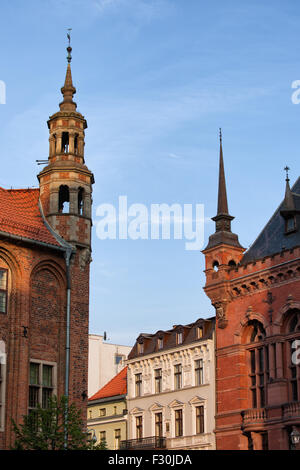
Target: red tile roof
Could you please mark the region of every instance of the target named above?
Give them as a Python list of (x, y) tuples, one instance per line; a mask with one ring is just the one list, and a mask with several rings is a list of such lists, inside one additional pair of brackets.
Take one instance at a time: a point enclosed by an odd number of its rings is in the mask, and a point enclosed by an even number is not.
[(15, 189), (7, 190), (0, 187), (0, 231), (15, 235), (36, 241), (58, 246), (60, 245), (45, 224), (42, 217), (39, 207), (39, 189)]
[(89, 398), (89, 401), (104, 398), (121, 395), (127, 395), (127, 366), (118, 373), (118, 374), (105, 385), (95, 394)]

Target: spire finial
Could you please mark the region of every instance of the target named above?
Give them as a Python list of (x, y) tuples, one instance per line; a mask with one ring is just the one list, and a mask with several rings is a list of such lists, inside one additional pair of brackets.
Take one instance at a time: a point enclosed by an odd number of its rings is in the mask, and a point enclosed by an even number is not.
[(289, 181), (289, 174), (288, 173), (290, 169), (287, 165), (284, 169), (285, 172), (286, 170), (286, 181)]
[(220, 144), (222, 144), (222, 132), (221, 128), (219, 128), (219, 132)]
[(72, 59), (71, 52), (72, 52), (72, 48), (70, 44), (71, 40), (70, 31), (71, 33), (72, 28), (68, 28), (67, 39), (68, 37), (68, 45), (67, 50), (68, 54), (67, 59), (68, 63), (70, 63)]

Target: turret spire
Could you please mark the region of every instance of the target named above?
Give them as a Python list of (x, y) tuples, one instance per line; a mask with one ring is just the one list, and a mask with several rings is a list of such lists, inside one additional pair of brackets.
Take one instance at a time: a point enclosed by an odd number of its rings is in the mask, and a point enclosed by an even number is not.
[(67, 53), (68, 51), (67, 60), (68, 62), (66, 74), (64, 86), (61, 88), (61, 92), (63, 95), (63, 100), (59, 105), (61, 111), (76, 111), (77, 104), (73, 101), (73, 96), (76, 92), (76, 88), (74, 87), (72, 82), (71, 65), (70, 65), (72, 58), (71, 54), (72, 50), (70, 43), (71, 39), (70, 34), (71, 28), (69, 28), (67, 34), (68, 42)]
[(209, 237), (209, 242), (206, 248), (207, 249), (217, 246), (221, 244), (225, 244), (237, 247), (242, 248), (239, 243), (237, 235), (231, 232), (231, 221), (235, 218), (229, 214), (228, 207), (226, 185), (224, 165), (222, 142), (222, 133), (220, 128), (219, 136), (220, 142), (219, 171), (218, 198), (217, 215), (211, 219), (216, 223), (216, 229), (214, 234)]
[(220, 148), (219, 169), (219, 178), (218, 199), (218, 204), (217, 215), (226, 214), (228, 215), (228, 206), (227, 199), (226, 184), (224, 166), (223, 156), (222, 141), (222, 132), (220, 127), (220, 135), (219, 133), (220, 141)]
[(284, 208), (282, 212), (291, 212), (295, 211), (295, 206), (293, 196), (290, 187), (289, 181), (289, 176), (288, 172), (290, 169), (287, 165), (284, 169), (286, 172), (286, 186), (284, 204)]

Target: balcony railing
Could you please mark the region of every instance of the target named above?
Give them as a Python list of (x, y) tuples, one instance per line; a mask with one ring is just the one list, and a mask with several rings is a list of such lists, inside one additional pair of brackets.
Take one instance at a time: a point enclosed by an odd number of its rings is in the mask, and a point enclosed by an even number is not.
[(262, 423), (267, 419), (267, 413), (265, 408), (256, 408), (252, 409), (242, 411), (243, 425), (244, 425), (257, 423), (255, 424)]
[(283, 414), (285, 418), (296, 418), (300, 417), (300, 402), (292, 402), (285, 404), (283, 407)]
[(120, 450), (149, 449), (162, 449), (166, 448), (166, 438), (162, 437), (157, 437), (153, 436), (151, 437), (147, 437), (139, 439), (135, 439), (123, 441), (121, 441), (120, 446)]

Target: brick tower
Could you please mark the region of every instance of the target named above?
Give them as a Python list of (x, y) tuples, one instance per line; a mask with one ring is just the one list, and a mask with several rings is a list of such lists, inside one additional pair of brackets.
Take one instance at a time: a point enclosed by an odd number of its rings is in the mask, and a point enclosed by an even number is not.
[(89, 293), (89, 265), (91, 258), (91, 221), (92, 186), (95, 177), (85, 164), (84, 153), (86, 121), (83, 115), (76, 110), (77, 106), (73, 99), (76, 90), (72, 83), (71, 64), (71, 48), (69, 42), (67, 58), (68, 62), (64, 86), (60, 89), (64, 100), (59, 104), (60, 110), (51, 116), (48, 121), (49, 134), (49, 154), (48, 163), (38, 175), (40, 190), (41, 209), (45, 218), (50, 226), (72, 250), (72, 254), (67, 261), (69, 272), (70, 304), (69, 326), (70, 331), (67, 352), (70, 372), (65, 384), (65, 393), (69, 391), (71, 399), (80, 400), (85, 400), (87, 392)]
[(91, 196), (94, 179), (93, 175), (85, 165), (84, 154), (84, 140), (87, 123), (83, 115), (76, 111), (77, 104), (72, 100), (76, 90), (72, 82), (71, 68), (70, 64), (71, 58), (71, 47), (68, 46), (68, 64), (64, 86), (61, 89), (63, 100), (60, 104), (60, 110), (48, 119), (49, 137), (49, 163), (38, 175), (40, 186), (40, 195), (44, 214), (51, 227), (55, 230), (66, 240), (78, 248), (81, 257), (87, 257), (91, 247)]

